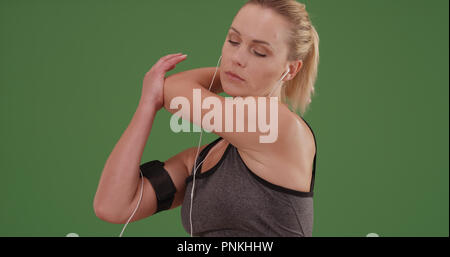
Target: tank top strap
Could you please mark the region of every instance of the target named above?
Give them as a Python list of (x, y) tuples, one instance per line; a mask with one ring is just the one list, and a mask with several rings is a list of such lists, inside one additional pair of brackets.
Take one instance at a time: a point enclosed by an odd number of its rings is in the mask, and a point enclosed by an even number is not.
[(313, 192), (314, 188), (315, 177), (316, 163), (316, 155), (314, 156), (313, 165), (312, 177), (311, 181), (310, 192)]
[[(203, 161), (203, 160), (211, 149), (215, 145), (221, 140), (222, 140), (222, 137), (220, 137), (218, 138), (209, 144), (202, 150), (197, 158), (196, 164), (195, 164), (193, 168), (192, 166), (192, 170), (191, 174), (193, 174), (193, 171), (195, 167), (196, 166)], [(201, 170), (202, 165), (203, 163), (197, 168), (197, 171)]]
[(316, 165), (317, 147), (317, 143), (316, 138), (314, 132), (311, 127), (305, 119), (301, 116), (299, 117), (306, 123), (310, 130), (313, 136), (313, 137), (315, 144), (315, 149), (316, 151), (314, 157), (313, 164), (312, 177), (311, 181), (310, 192), (313, 192), (314, 187), (315, 175)]

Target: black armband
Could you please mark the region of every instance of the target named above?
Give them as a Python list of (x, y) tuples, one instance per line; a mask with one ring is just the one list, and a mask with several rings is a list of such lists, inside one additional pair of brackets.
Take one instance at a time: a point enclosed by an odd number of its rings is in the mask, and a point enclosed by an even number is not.
[(157, 210), (155, 213), (165, 210), (170, 209), (173, 202), (176, 191), (174, 184), (166, 169), (164, 169), (164, 163), (157, 160), (153, 160), (140, 165), (140, 169), (143, 175), (148, 179), (152, 186), (156, 194), (157, 200)]

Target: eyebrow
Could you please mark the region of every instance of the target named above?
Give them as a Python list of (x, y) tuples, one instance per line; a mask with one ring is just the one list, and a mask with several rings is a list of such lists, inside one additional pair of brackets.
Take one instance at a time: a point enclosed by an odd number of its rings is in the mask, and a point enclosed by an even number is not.
[[(272, 48), (270, 44), (271, 43), (265, 42), (267, 41), (258, 40), (255, 39), (251, 41), (257, 43), (265, 44), (271, 47)], [(238, 30), (231, 26), (230, 29), (234, 31), (238, 34), (241, 35), (241, 34)]]

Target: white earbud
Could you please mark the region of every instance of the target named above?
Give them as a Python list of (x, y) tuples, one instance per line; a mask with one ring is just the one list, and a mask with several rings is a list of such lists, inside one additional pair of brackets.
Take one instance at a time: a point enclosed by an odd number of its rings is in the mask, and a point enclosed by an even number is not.
[[(290, 70), (289, 66), (288, 69), (285, 73), (284, 72), (282, 76), (278, 81), (278, 83), (282, 82), (282, 81), (285, 77), (290, 71)], [(272, 96), (272, 94), (275, 90), (277, 87), (276, 85), (272, 90), (268, 95), (268, 96)], [(282, 85), (281, 83), (280, 87)]]
[(283, 74), (281, 78), (278, 82), (281, 82), (284, 78), (290, 71), (290, 69), (288, 66), (288, 70)]

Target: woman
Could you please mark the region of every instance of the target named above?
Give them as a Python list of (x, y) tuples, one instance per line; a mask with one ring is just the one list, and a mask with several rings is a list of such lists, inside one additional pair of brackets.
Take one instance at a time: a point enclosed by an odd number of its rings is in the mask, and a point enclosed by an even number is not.
[[(187, 232), (194, 236), (312, 236), (313, 214), (313, 195), (316, 148), (315, 137), (308, 124), (287, 107), (288, 102), (303, 115), (313, 94), (318, 62), (318, 36), (310, 21), (304, 5), (292, 0), (250, 0), (239, 10), (232, 23), (223, 46), (219, 72), (215, 75), (216, 68), (201, 68), (178, 73), (164, 79), (166, 72), (174, 68), (176, 64), (186, 59), (185, 55), (175, 54), (162, 57), (145, 76), (140, 102), (130, 124), (111, 153), (105, 165), (94, 201), (94, 208), (97, 216), (105, 221), (123, 224), (129, 221), (139, 220), (164, 210), (175, 208), (181, 205), (182, 223)], [(279, 133), (276, 141), (272, 143), (260, 143), (261, 132), (240, 132), (212, 131), (220, 137), (211, 143), (198, 148), (194, 147), (185, 150), (163, 162), (155, 160), (140, 165), (141, 157), (157, 111), (163, 107), (175, 114), (179, 109), (170, 109), (170, 103), (176, 97), (182, 96), (193, 104), (193, 89), (200, 89), (202, 101), (207, 97), (215, 97), (225, 106), (225, 98), (216, 94), (224, 92), (233, 97), (265, 97), (269, 104), (269, 96), (276, 96), (279, 100), (277, 107)], [(190, 108), (190, 121), (200, 126), (200, 121), (192, 119), (194, 108)], [(192, 182), (196, 182), (194, 199), (191, 194)], [(193, 180), (194, 161), (198, 167), (195, 173), (197, 181)], [(146, 178), (140, 182), (139, 171), (143, 172)], [(201, 109), (201, 118), (209, 111)]]

